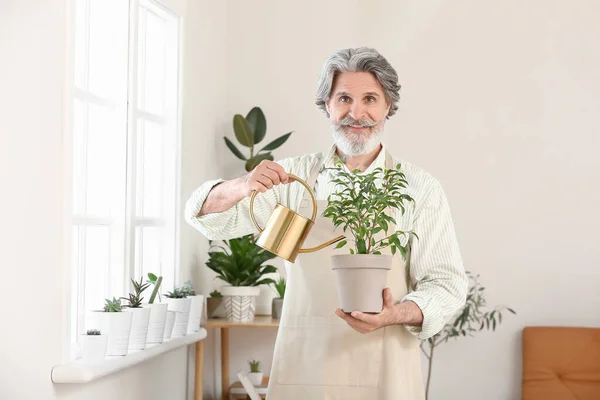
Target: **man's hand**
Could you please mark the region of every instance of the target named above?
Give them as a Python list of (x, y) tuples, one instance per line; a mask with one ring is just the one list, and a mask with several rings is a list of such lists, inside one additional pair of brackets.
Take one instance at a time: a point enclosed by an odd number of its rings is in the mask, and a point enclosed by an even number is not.
[(267, 160), (263, 160), (248, 174), (244, 177), (245, 181), (242, 190), (245, 197), (249, 197), (253, 191), (257, 191), (263, 193), (272, 188), (274, 185), (291, 183), (293, 180), (288, 175), (281, 165), (273, 161)]
[(361, 333), (368, 333), (385, 326), (397, 324), (411, 324), (418, 325), (422, 324), (423, 316), (419, 307), (413, 301), (408, 301), (397, 304), (394, 303), (394, 299), (389, 288), (385, 288), (383, 292), (383, 307), (381, 313), (377, 314), (369, 314), (357, 311), (353, 311), (350, 316), (340, 309), (336, 309), (335, 313), (354, 329)]

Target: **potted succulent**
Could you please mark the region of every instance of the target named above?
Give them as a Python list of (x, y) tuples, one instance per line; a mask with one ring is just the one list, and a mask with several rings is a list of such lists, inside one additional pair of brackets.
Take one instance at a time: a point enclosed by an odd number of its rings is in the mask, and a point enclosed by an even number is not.
[(181, 289), (186, 295), (186, 297), (190, 299), (190, 309), (189, 313), (187, 329), (187, 333), (191, 333), (199, 331), (202, 318), (202, 313), (204, 301), (204, 296), (196, 293), (191, 281), (187, 280)]
[(101, 333), (101, 331), (97, 329), (88, 329), (86, 333), (82, 335), (82, 359), (85, 361), (96, 361), (103, 360), (107, 349), (108, 337), (107, 335)]
[(134, 293), (130, 293), (128, 297), (120, 297), (128, 303), (124, 305), (124, 310), (133, 314), (132, 319), (130, 336), (128, 350), (141, 350), (145, 349), (151, 309), (142, 306), (142, 292), (148, 288), (149, 284), (143, 282), (141, 277), (139, 283), (132, 279), (131, 280), (134, 289)]
[(254, 386), (260, 386), (262, 383), (263, 377), (263, 373), (261, 370), (260, 365), (260, 361), (254, 360), (250, 360), (249, 363), (250, 368), (250, 372), (248, 375), (248, 377)]
[(171, 335), (171, 337), (185, 336), (187, 332), (189, 315), (191, 303), (191, 299), (187, 297), (186, 292), (180, 288), (174, 288), (173, 292), (168, 292), (165, 296), (165, 301), (168, 305), (168, 310), (175, 312), (175, 317)]
[(121, 304), (120, 300), (113, 297), (113, 300), (105, 299), (105, 305), (103, 310), (95, 312), (96, 325), (101, 331), (108, 335), (108, 339), (106, 353), (107, 356), (121, 356), (127, 354), (131, 329), (133, 313), (124, 311)]
[(207, 318), (212, 318), (217, 315), (216, 314), (218, 307), (222, 304), (223, 298), (222, 293), (217, 290), (213, 290), (209, 295), (207, 299)]
[(272, 317), (276, 319), (280, 319), (281, 317), (282, 310), (284, 298), (286, 287), (286, 282), (284, 278), (280, 277), (273, 285), (275, 289), (279, 296), (280, 297), (273, 298), (272, 303)]
[[(150, 309), (150, 314), (148, 326), (148, 331), (146, 340), (146, 344), (154, 344), (163, 342), (168, 309), (168, 304), (166, 303), (155, 302), (157, 295), (160, 300), (159, 289), (163, 278), (152, 273), (148, 273), (148, 278), (146, 282), (151, 285), (153, 285), (153, 290), (147, 304), (143, 306)], [(173, 323), (175, 314), (172, 312), (171, 330)]]
[(256, 305), (256, 297), (261, 293), (258, 285), (275, 283), (273, 279), (265, 278), (264, 274), (276, 273), (277, 269), (271, 265), (263, 265), (266, 261), (273, 259), (275, 255), (254, 244), (256, 239), (252, 234), (243, 237), (224, 241), (226, 248), (219, 246), (214, 246), (211, 241), (211, 248), (219, 248), (224, 251), (209, 251), (209, 258), (206, 264), (210, 269), (217, 273), (217, 277), (229, 285), (221, 286), (221, 292), (224, 297), (224, 303), (228, 320), (243, 322), (253, 321)]
[(233, 121), (233, 125), (235, 136), (239, 143), (244, 146), (249, 148), (250, 152), (250, 157), (244, 156), (233, 143), (225, 136), (224, 139), (227, 146), (234, 155), (245, 162), (246, 171), (252, 171), (262, 160), (267, 159), (272, 161), (274, 158), (271, 152), (279, 147), (288, 139), (292, 132), (283, 135), (273, 141), (260, 150), (255, 153), (254, 146), (262, 141), (265, 137), (267, 128), (266, 119), (262, 110), (258, 107), (253, 107), (245, 118), (239, 114), (234, 115)]
[[(342, 227), (344, 232), (349, 232), (348, 239), (339, 242), (336, 248), (343, 248), (349, 241), (354, 243), (348, 254), (337, 254), (332, 256), (332, 268), (335, 274), (340, 302), (340, 308), (345, 312), (359, 311), (373, 313), (380, 313), (383, 305), (382, 292), (386, 284), (387, 272), (391, 269), (392, 257), (397, 251), (406, 258), (409, 235), (418, 236), (413, 232), (405, 232), (397, 230), (389, 233), (389, 225), (397, 223), (392, 215), (398, 211), (403, 215), (405, 211), (406, 203), (414, 200), (405, 192), (407, 182), (399, 163), (394, 169), (377, 168), (368, 174), (359, 174), (359, 169), (348, 173), (343, 167), (343, 161), (339, 159), (336, 162), (337, 177), (331, 181), (336, 184), (336, 192), (328, 196), (328, 204), (322, 216), (332, 219), (335, 227)], [(389, 247), (392, 254), (383, 254), (382, 251)]]

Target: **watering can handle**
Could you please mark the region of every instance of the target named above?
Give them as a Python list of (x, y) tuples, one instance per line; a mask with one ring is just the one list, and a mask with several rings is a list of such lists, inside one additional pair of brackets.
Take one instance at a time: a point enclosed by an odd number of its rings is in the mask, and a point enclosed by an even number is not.
[[(313, 209), (311, 219), (314, 224), (317, 212), (317, 205), (315, 196), (312, 189), (305, 181), (293, 174), (288, 174), (289, 177), (302, 184), (308, 191), (311, 197), (312, 201)], [(299, 252), (302, 253), (313, 252), (321, 249), (339, 241), (345, 238), (345, 236), (341, 235), (327, 242), (315, 247), (306, 249), (300, 249)], [(250, 200), (250, 216), (253, 223), (259, 232), (263, 232), (264, 229), (260, 227), (258, 223), (255, 218), (254, 209), (254, 202), (255, 198), (258, 193), (257, 191), (253, 191)]]

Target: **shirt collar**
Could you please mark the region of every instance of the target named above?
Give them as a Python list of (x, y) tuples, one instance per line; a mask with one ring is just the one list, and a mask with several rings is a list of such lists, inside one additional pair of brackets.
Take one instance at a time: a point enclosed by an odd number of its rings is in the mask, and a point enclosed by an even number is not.
[[(362, 174), (367, 174), (372, 172), (376, 168), (380, 167), (385, 169), (386, 153), (386, 148), (384, 144), (382, 144), (382, 147), (377, 157), (371, 164)], [(335, 144), (332, 144), (329, 150), (326, 154), (323, 164), (325, 168), (335, 168), (335, 161), (337, 157), (336, 150), (337, 148)], [(346, 171), (350, 172), (347, 168), (346, 166)]]

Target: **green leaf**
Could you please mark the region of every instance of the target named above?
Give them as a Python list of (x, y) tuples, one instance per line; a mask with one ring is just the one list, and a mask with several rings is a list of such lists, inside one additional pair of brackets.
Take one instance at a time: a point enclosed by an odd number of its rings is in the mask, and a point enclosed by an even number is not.
[(245, 167), (248, 172), (252, 171), (261, 161), (267, 159), (273, 161), (274, 157), (269, 153), (264, 153), (255, 156), (247, 160)]
[(367, 254), (365, 241), (364, 239), (360, 239), (356, 241), (357, 249), (357, 250), (359, 254)]
[(226, 137), (224, 137), (224, 139), (226, 143), (227, 146), (235, 156), (242, 160), (246, 160), (245, 156), (241, 153), (233, 143)]
[(336, 245), (335, 249), (341, 248), (347, 244), (347, 240), (343, 240), (341, 241)]
[(262, 149), (259, 151), (264, 151), (268, 150), (270, 151), (274, 150), (279, 147), (284, 143), (286, 142), (289, 137), (293, 132), (290, 132), (276, 139), (267, 145)]
[(253, 133), (246, 119), (242, 115), (236, 114), (233, 119), (233, 124), (235, 135), (238, 141), (243, 145), (247, 147), (252, 148), (254, 144)]
[(148, 275), (147, 275), (149, 280), (153, 282), (156, 282), (157, 278), (158, 279), (156, 275), (152, 273), (148, 273)]
[(253, 107), (250, 111), (246, 117), (249, 126), (253, 133), (254, 145), (260, 143), (264, 138), (266, 134), (267, 125), (266, 124), (266, 119), (264, 114), (260, 107)]

